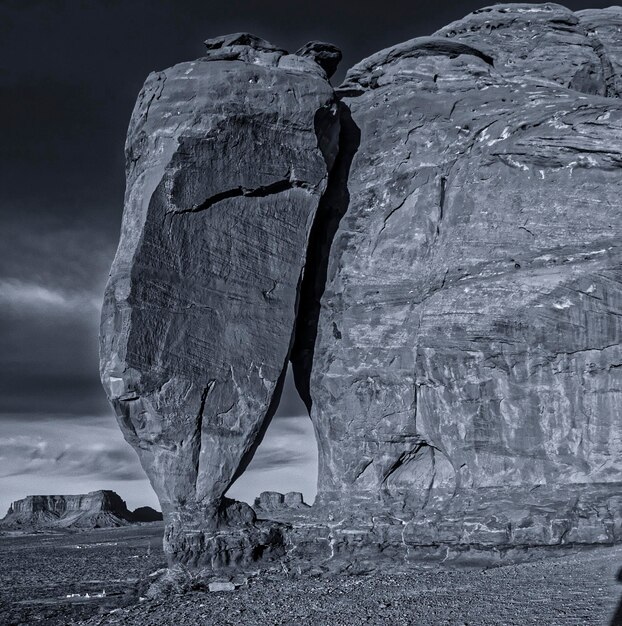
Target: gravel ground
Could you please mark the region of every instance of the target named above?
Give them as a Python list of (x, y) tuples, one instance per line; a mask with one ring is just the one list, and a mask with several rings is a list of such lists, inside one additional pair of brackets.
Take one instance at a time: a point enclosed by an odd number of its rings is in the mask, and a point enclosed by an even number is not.
[(377, 574), (354, 577), (290, 578), (286, 575), (263, 575), (250, 579), (248, 583), (231, 592), (193, 592), (157, 600), (147, 600), (80, 623), (87, 626), (224, 625), (281, 625), (346, 626), (363, 624), (428, 626), (435, 624), (482, 625), (549, 625), (618, 624), (614, 616), (622, 590), (617, 581), (617, 573), (622, 564), (622, 546), (550, 558), (528, 563), (485, 569), (460, 569), (422, 568), (400, 575)]
[[(102, 529), (80, 532), (55, 532), (32, 534), (0, 533), (0, 626), (31, 626), (38, 623), (47, 626), (66, 626), (76, 619), (86, 619), (101, 611), (113, 609), (136, 601), (134, 590), (136, 580), (163, 566), (162, 541), (163, 524), (156, 523), (113, 529)], [(98, 598), (104, 589), (107, 596)]]

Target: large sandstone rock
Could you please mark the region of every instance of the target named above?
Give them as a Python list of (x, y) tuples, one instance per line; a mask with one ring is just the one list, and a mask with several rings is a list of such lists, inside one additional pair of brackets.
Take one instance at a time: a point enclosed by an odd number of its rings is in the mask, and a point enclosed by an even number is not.
[(127, 193), (121, 239), (106, 292), (102, 317), (101, 374), (126, 439), (136, 448), (169, 522), (168, 545), (186, 541), (186, 535), (232, 521), (253, 522), (252, 509), (237, 504), (227, 514), (223, 495), (249, 462), (277, 405), (290, 350), (308, 238), (337, 148), (339, 129), (336, 98), (323, 68), (314, 60), (324, 47), (331, 58), (335, 48), (317, 43), (293, 56), (251, 35), (239, 34), (207, 41), (208, 56), (149, 76), (132, 115), (127, 142)]
[[(348, 174), (349, 204), (332, 244), (315, 345), (310, 388), (320, 454), (319, 499), (330, 502), (356, 497), (427, 504), (432, 492), (457, 495), (465, 489), (504, 488), (521, 492), (542, 485), (564, 485), (568, 494), (585, 483), (618, 483), (622, 475), (622, 416), (620, 251), (618, 241), (622, 220), (619, 202), (622, 143), (622, 102), (612, 97), (606, 72), (591, 72), (593, 82), (577, 81), (577, 68), (594, 62), (594, 39), (571, 12), (556, 6), (507, 5), (484, 10), (446, 28), (433, 38), (414, 40), (376, 54), (350, 70), (341, 89), (361, 139)], [(604, 515), (602, 527), (613, 524), (614, 513)], [(503, 506), (491, 504), (492, 515), (503, 515)]]
[[(601, 482), (620, 479), (620, 358), (620, 297), (618, 240), (622, 219), (618, 205), (622, 102), (615, 98), (587, 97), (583, 91), (558, 87), (578, 64), (576, 42), (584, 31), (572, 13), (550, 4), (540, 9), (508, 5), (480, 12), (441, 31), (448, 39), (418, 39), (382, 52), (350, 69), (344, 85), (345, 100), (362, 138), (348, 175), (349, 205), (332, 245), (312, 370), (313, 417), (321, 440), (320, 492), (422, 487)], [(542, 37), (555, 43), (537, 50), (545, 59), (520, 68), (517, 60), (532, 55), (533, 42)], [(491, 24), (497, 29), (474, 48), (480, 30), (490, 31)]]
[[(175, 559), (214, 567), (270, 554), (315, 558), (385, 557), (392, 562), (468, 549), (614, 542), (622, 539), (622, 325), (620, 171), (622, 156), (621, 46), (616, 35), (622, 9), (573, 13), (558, 5), (500, 5), (478, 11), (434, 34), (386, 49), (354, 66), (334, 94), (326, 79), (336, 59), (332, 46), (311, 43), (292, 56), (245, 34), (214, 40), (208, 59), (178, 66), (150, 79), (134, 113), (128, 140), (128, 188), (123, 234), (106, 299), (102, 331), (102, 374), (128, 440), (136, 447), (167, 513), (169, 550)], [(313, 420), (319, 448), (318, 498), (311, 510), (274, 506), (273, 524), (221, 496), (251, 457), (278, 401), (279, 383), (287, 358), (293, 362), (297, 386)], [(272, 122), (255, 126), (269, 111)], [(262, 169), (249, 166), (258, 154)]]
[[(320, 455), (319, 501), (343, 506), (350, 499), (383, 501), (385, 506), (425, 508), (426, 525), (433, 528), (437, 509), (457, 517), (449, 533), (455, 539), (465, 537), (466, 494), (480, 503), (478, 542), (493, 542), (499, 529), (505, 543), (515, 542), (511, 527), (529, 516), (530, 490), (543, 486), (541, 505), (551, 505), (559, 521), (577, 517), (577, 501), (592, 498), (584, 485), (610, 484), (592, 503), (593, 539), (614, 539), (614, 521), (620, 517), (619, 482), (622, 476), (622, 308), (619, 235), (622, 229), (622, 211), (619, 204), (622, 155), (622, 102), (614, 96), (612, 66), (603, 50), (577, 16), (557, 5), (506, 5), (480, 11), (426, 39), (416, 39), (378, 53), (349, 70), (341, 92), (361, 139), (347, 175), (349, 202), (332, 243), (309, 384)], [(556, 543), (569, 530), (564, 523), (544, 540), (539, 517), (535, 541)], [(426, 531), (426, 541), (433, 542), (443, 534)]]

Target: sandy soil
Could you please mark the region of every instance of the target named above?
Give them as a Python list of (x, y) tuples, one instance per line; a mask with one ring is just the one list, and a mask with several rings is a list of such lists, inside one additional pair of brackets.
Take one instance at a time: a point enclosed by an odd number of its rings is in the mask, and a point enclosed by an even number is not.
[[(87, 532), (73, 535), (43, 535), (0, 538), (0, 561), (5, 565), (0, 576), (0, 625), (28, 624), (101, 626), (210, 625), (279, 625), (346, 626), (363, 624), (428, 626), (433, 624), (484, 625), (607, 625), (615, 623), (614, 614), (622, 595), (622, 586), (617, 581), (617, 574), (622, 565), (622, 546), (540, 559), (532, 562), (485, 569), (418, 567), (407, 574), (391, 575), (292, 577), (284, 573), (264, 573), (251, 578), (231, 592), (195, 591), (154, 600), (138, 601), (139, 586), (135, 582), (162, 565), (159, 524), (137, 528)], [(106, 587), (106, 597), (91, 597)], [(70, 593), (81, 593), (80, 597), (66, 598)]]

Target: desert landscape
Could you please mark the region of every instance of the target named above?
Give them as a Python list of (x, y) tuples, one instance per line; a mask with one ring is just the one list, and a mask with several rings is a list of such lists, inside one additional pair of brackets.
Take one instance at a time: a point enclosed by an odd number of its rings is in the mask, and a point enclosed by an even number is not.
[[(0, 283), (12, 324), (18, 325), (29, 302), (38, 313), (32, 325), (50, 356), (33, 384), (16, 376), (1, 396), (9, 408), (0, 410), (11, 436), (0, 438), (0, 487), (38, 488), (1, 501), (12, 502), (0, 523), (0, 622), (8, 625), (622, 625), (622, 8), (565, 7), (556, 3), (493, 4), (437, 28), (371, 52), (344, 71), (338, 45), (312, 38), (289, 49), (246, 30), (204, 38), (202, 54), (189, 60), (163, 56), (161, 68), (149, 73), (133, 105), (125, 142), (125, 191), (120, 235), (101, 303), (100, 295), (72, 295), (73, 279), (65, 278), (57, 291), (13, 277)], [(112, 433), (101, 414), (88, 414), (97, 396), (73, 403), (87, 385), (69, 374), (74, 359), (66, 352), (55, 366), (54, 323), (78, 360), (87, 351), (94, 372), (95, 346), (75, 339), (72, 316), (99, 313), (99, 379), (119, 428)], [(19, 371), (30, 380), (19, 340), (7, 353), (6, 380)], [(81, 240), (76, 273), (92, 289), (90, 271), (81, 266), (97, 246)], [(56, 413), (32, 400), (32, 390), (45, 380), (50, 397), (56, 393)], [(85, 486), (81, 494), (39, 491), (39, 484)], [(256, 474), (271, 469), (278, 478), (268, 491)], [(261, 457), (278, 421), (281, 443)], [(129, 488), (132, 507), (112, 487)], [(295, 470), (305, 488), (288, 486)]]
[(49, 624), (55, 626), (70, 624), (138, 601), (138, 581), (166, 565), (162, 550), (162, 523), (155, 523), (138, 526), (79, 531), (57, 530), (40, 530), (36, 533), (0, 530), (0, 557), (4, 566), (0, 579), (0, 624), (11, 625)]
[[(198, 570), (168, 563), (163, 551), (163, 522), (143, 520), (159, 516), (154, 510), (128, 511), (124, 501), (114, 492), (106, 491), (76, 496), (29, 497), (15, 503), (0, 524), (0, 558), (4, 566), (0, 579), (0, 624), (10, 626), (45, 624), (49, 626), (84, 625), (164, 626), (179, 623), (213, 626), (318, 624), (323, 625), (394, 624), (398, 625), (471, 624), (581, 624), (615, 626), (622, 621), (622, 545), (580, 549), (570, 546), (508, 554), (476, 551), (472, 554), (446, 552), (444, 560), (421, 558), (420, 562), (373, 561), (362, 550), (357, 559), (309, 560), (286, 563), (281, 559), (258, 561), (253, 568), (219, 571)], [(300, 495), (265, 492), (254, 501), (257, 516), (273, 515), (287, 504), (299, 511), (307, 508)]]
[(49, 626), (87, 625), (160, 626), (179, 624), (210, 626), (295, 626), (310, 623), (320, 626), (391, 625), (487, 625), (615, 626), (621, 622), (622, 587), (616, 578), (622, 564), (622, 547), (599, 548), (582, 552), (564, 551), (526, 563), (492, 567), (421, 566), (390, 574), (363, 570), (356, 575), (333, 575), (325, 566), (301, 576), (278, 565), (232, 578), (234, 590), (210, 592), (207, 584), (162, 588), (158, 597), (146, 598), (150, 585), (166, 564), (162, 550), (162, 523), (156, 523), (132, 527), (16, 536), (3, 532), (0, 538), (0, 557), (3, 567), (0, 576), (0, 623), (7, 626), (30, 626), (37, 623)]

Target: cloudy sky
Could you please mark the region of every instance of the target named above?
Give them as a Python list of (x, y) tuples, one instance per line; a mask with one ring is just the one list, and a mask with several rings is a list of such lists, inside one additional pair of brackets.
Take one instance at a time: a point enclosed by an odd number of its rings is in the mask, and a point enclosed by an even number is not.
[[(12, 500), (33, 493), (77, 493), (104, 487), (116, 489), (132, 506), (157, 503), (132, 450), (122, 439), (98, 381), (97, 332), (101, 296), (118, 237), (124, 187), (123, 142), (134, 100), (147, 73), (202, 55), (202, 40), (229, 32), (250, 31), (292, 51), (311, 39), (329, 40), (342, 48), (345, 56), (335, 81), (341, 79), (346, 68), (365, 56), (394, 43), (430, 32), (480, 6), (481, 2), (419, 2), (415, 0), (315, 0), (311, 2), (276, 0), (20, 0), (0, 0), (0, 363), (0, 516)], [(282, 405), (250, 468), (231, 493), (248, 500), (263, 489), (302, 490), (310, 501), (315, 494), (316, 449), (310, 424), (289, 380)], [(610, 2), (566, 2), (572, 8), (607, 6)]]

